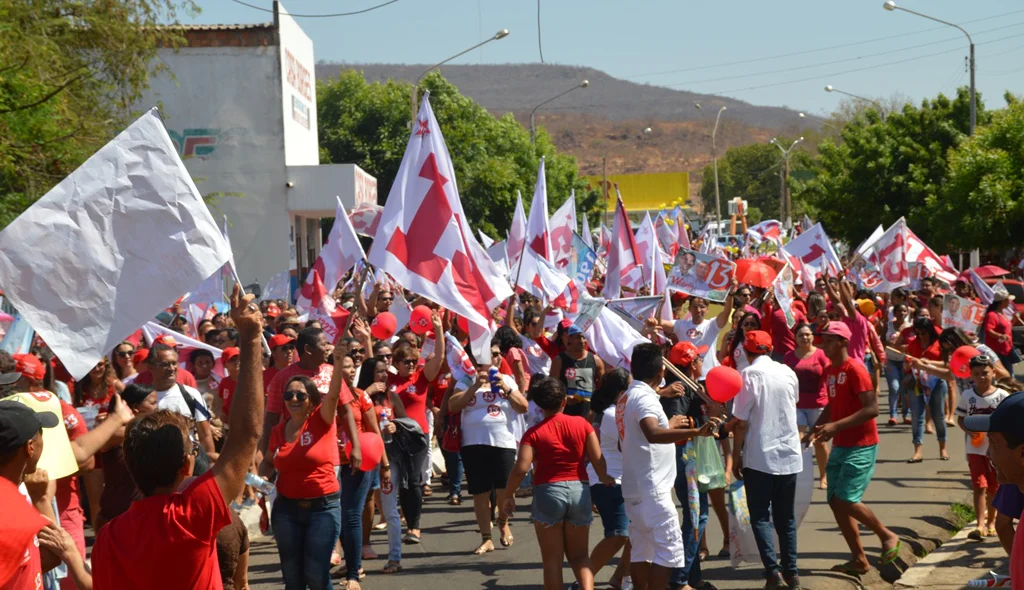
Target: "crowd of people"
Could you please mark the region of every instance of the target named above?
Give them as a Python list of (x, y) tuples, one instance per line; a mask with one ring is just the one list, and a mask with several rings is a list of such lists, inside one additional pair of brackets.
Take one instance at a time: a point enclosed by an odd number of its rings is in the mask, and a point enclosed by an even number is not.
[[(17, 550), (19, 562), (0, 566), (0, 588), (247, 588), (249, 538), (238, 512), (256, 506), (278, 549), (282, 582), (286, 589), (332, 588), (332, 570), (350, 590), (359, 590), (365, 577), (402, 573), (403, 546), (424, 543), (423, 502), (441, 488), (452, 507), (469, 495), (480, 538), (466, 542), (466, 552), (481, 556), (516, 542), (511, 518), (528, 505), (547, 589), (563, 588), (563, 562), (570, 564), (577, 587), (590, 590), (606, 566), (612, 588), (709, 589), (700, 564), (711, 557), (704, 532), (714, 511), (730, 554), (726, 487), (742, 482), (767, 588), (800, 588), (796, 496), (806, 448), (812, 448), (819, 481), (851, 556), (833, 569), (857, 577), (873, 567), (857, 527), (863, 524), (878, 537), (879, 564), (898, 560), (903, 544), (863, 500), (875, 468), (880, 428), (910, 427), (911, 465), (925, 459), (925, 435), (936, 435), (938, 459), (948, 461), (948, 428), (964, 430), (978, 525), (971, 538), (997, 537), (1013, 558), (1015, 584), (1024, 582), (1024, 541), (1012, 539), (1024, 500), (1024, 393), (1012, 374), (1018, 358), (1004, 310), (1012, 298), (998, 292), (978, 335), (942, 325), (940, 283), (926, 278), (917, 292), (874, 293), (856, 288), (847, 279), (824, 277), (784, 310), (769, 289), (736, 283), (712, 317), (708, 300), (672, 293), (673, 321), (648, 319), (647, 342), (633, 346), (627, 369), (597, 355), (584, 329), (524, 293), (498, 310), (489, 359), (474, 357), (466, 327), (456, 315), (386, 279), (367, 296), (337, 289), (333, 297), (347, 316), (337, 341), (286, 301), (256, 301), (235, 286), (229, 311), (191, 325), (176, 305), (159, 319), (171, 333), (148, 341), (138, 334), (118, 345), (85, 378), (75, 381), (38, 338), (31, 352), (0, 357), (0, 492), (18, 487), (26, 526), (37, 540)], [(50, 429), (65, 429), (78, 471), (53, 479), (38, 465)], [(430, 311), (424, 325), (379, 331), (397, 295)], [(720, 365), (739, 372), (740, 387), (728, 401), (709, 390), (709, 373)], [(722, 467), (722, 482), (708, 485), (696, 468), (710, 448)], [(371, 531), (386, 529), (387, 556), (373, 550)], [(589, 547), (595, 513), (600, 519), (604, 538)], [(961, 297), (974, 298), (969, 280), (951, 286)], [(883, 383), (889, 392), (887, 417), (879, 402)], [(96, 538), (87, 560), (86, 529)], [(26, 394), (39, 403), (30, 408), (17, 399)], [(433, 448), (439, 448), (443, 465), (434, 465)], [(155, 555), (172, 567), (154, 568)], [(186, 338), (207, 346), (187, 348)]]

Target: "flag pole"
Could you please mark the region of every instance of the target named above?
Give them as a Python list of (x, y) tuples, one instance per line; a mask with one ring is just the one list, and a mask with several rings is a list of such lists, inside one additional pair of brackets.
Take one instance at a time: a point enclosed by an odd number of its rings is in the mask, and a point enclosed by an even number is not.
[(517, 296), (516, 290), (518, 287), (518, 283), (520, 278), (525, 250), (528, 244), (528, 236), (524, 236), (524, 241), (520, 253), (515, 282), (513, 285), (513, 294), (510, 296), (509, 301), (506, 307), (506, 314), (505, 323), (508, 325), (511, 312), (511, 300)]
[[(239, 286), (239, 287), (243, 289), (243, 296), (244, 294), (244, 287), (242, 287), (242, 282), (239, 277), (233, 261), (233, 259), (229, 259), (229, 265), (234, 279)], [(260, 335), (264, 354), (269, 356), (271, 354), (271, 350), (262, 329)], [(258, 311), (258, 307), (254, 303), (250, 302), (249, 306)]]

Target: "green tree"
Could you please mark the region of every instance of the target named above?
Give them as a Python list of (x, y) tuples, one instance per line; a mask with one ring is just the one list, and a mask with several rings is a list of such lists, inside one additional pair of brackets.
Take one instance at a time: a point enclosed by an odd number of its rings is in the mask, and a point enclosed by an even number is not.
[[(471, 222), (495, 238), (504, 237), (514, 210), (517, 190), (521, 191), (527, 206), (532, 196), (540, 156), (546, 156), (546, 175), (550, 213), (569, 197), (571, 190), (575, 189), (578, 215), (588, 214), (595, 221), (601, 209), (598, 191), (587, 190), (585, 180), (579, 176), (575, 158), (558, 153), (546, 132), (539, 129), (535, 146), (530, 144), (528, 131), (509, 114), (497, 119), (481, 106), (462, 94), (438, 72), (432, 72), (421, 81), (420, 89), (430, 90), (430, 100), (452, 157), (462, 204)], [(384, 202), (395, 178), (409, 138), (411, 84), (393, 81), (368, 83), (359, 71), (346, 71), (336, 78), (318, 83), (318, 119), (321, 159), (327, 162), (352, 162), (378, 178), (378, 198)]]
[(991, 123), (976, 130), (976, 136), (967, 139), (948, 153), (948, 179), (941, 191), (927, 199), (931, 225), (950, 246), (963, 249), (980, 248), (1005, 250), (1009, 246), (1021, 243), (1019, 232), (1024, 223), (1024, 105), (1011, 96), (1007, 96), (1008, 107), (993, 114)]
[(89, 2), (74, 0), (5, 0), (0, 3), (0, 181), (0, 228), (8, 223), (73, 170), (131, 120), (131, 108), (145, 91), (149, 75), (163, 65), (155, 58), (160, 46), (177, 47), (183, 40), (179, 30), (158, 25), (175, 22), (178, 11), (198, 12), (192, 0), (105, 0)]
[[(818, 216), (833, 237), (842, 239), (851, 244), (858, 243), (868, 236), (878, 224), (888, 225), (903, 216), (920, 237), (934, 247), (941, 248), (948, 243), (950, 227), (932, 227), (928, 200), (939, 195), (948, 172), (947, 153), (968, 135), (969, 127), (969, 94), (967, 88), (960, 88), (952, 100), (940, 94), (936, 99), (923, 101), (920, 108), (908, 103), (901, 110), (889, 112), (883, 122), (875, 110), (869, 109), (855, 114), (843, 127), (840, 144), (827, 141), (820, 145), (817, 175), (807, 182), (794, 185), (801, 198), (808, 200), (818, 212)], [(981, 126), (992, 117), (984, 108), (979, 97), (977, 121)]]
[[(780, 209), (780, 172), (782, 168), (782, 154), (777, 146), (767, 143), (755, 143), (728, 149), (723, 157), (718, 160), (719, 188), (723, 217), (727, 216), (727, 201), (739, 197), (748, 200), (748, 222), (752, 224), (765, 219), (779, 219)], [(705, 212), (714, 212), (716, 207), (713, 165), (708, 165), (702, 171), (701, 197)], [(812, 156), (798, 146), (790, 154), (790, 186), (793, 186), (793, 173), (806, 174), (812, 165)], [(804, 209), (796, 200), (796, 194), (791, 192), (794, 214), (802, 214)], [(785, 146), (791, 145), (792, 139), (780, 139), (780, 143)]]

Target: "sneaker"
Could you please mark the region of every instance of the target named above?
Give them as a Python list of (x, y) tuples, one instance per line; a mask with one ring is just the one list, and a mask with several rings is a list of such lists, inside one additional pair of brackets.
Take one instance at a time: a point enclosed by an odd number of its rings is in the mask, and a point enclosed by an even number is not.
[(776, 572), (769, 577), (768, 577), (764, 588), (767, 590), (782, 590), (789, 589), (780, 572)]
[(897, 422), (895, 418), (890, 418), (888, 421), (887, 425), (891, 427), (897, 425)]

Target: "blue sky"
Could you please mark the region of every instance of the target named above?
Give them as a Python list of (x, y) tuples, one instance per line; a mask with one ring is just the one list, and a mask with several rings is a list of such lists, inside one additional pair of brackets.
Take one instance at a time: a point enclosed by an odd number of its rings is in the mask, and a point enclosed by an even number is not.
[[(830, 0), (826, 2), (649, 0), (541, 0), (542, 49), (545, 63), (590, 66), (620, 78), (700, 92), (723, 94), (757, 104), (783, 106), (823, 115), (833, 110), (841, 97), (824, 91), (825, 84), (867, 97), (886, 97), (897, 92), (915, 101), (968, 84), (966, 37), (955, 29), (901, 11), (885, 12), (882, 0)], [(388, 6), (353, 17), (296, 19), (314, 42), (316, 59), (340, 62), (424, 63), (439, 61), (478, 42), (504, 27), (512, 34), (452, 63), (539, 63), (536, 0), (400, 0)], [(990, 107), (1002, 107), (1004, 90), (1024, 93), (1024, 4), (1017, 0), (904, 0), (899, 5), (962, 25), (975, 39), (977, 68), (976, 85)], [(273, 15), (226, 0), (198, 0), (203, 13), (187, 22), (210, 24), (267, 22)], [(361, 10), (386, 0), (285, 0), (285, 7), (292, 13), (320, 14)], [(272, 8), (272, 0), (244, 0), (256, 6)]]

